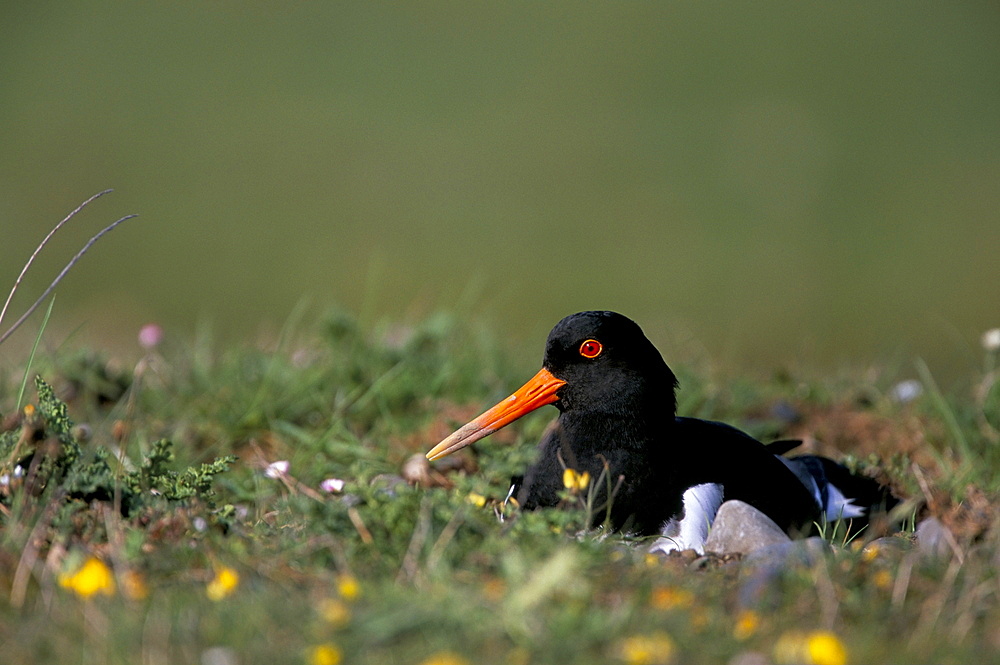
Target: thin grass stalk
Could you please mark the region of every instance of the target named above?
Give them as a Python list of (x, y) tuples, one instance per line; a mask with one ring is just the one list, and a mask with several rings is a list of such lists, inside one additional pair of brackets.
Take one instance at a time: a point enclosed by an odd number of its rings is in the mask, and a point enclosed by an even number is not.
[(24, 371), (16, 402), (15, 411), (20, 411), (23, 398), (25, 393), (31, 366), (32, 366), (35, 355), (42, 336), (49, 320), (55, 301), (55, 296), (49, 304), (44, 318), (30, 352)]
[(39, 253), (59, 229), (91, 202), (100, 197), (112, 191), (112, 189), (107, 189), (92, 196), (82, 203), (54, 227), (50, 231), (36, 248), (26, 263), (11, 289), (0, 313), (0, 324), (2, 322), (12, 299), (25, 275)]
[(104, 235), (112, 230), (122, 223), (137, 216), (134, 213), (121, 218), (103, 229), (89, 240), (79, 252), (74, 256), (37, 300), (27, 310), (0, 338), (1, 345), (41, 304), (64, 277), (89, 249), (95, 243)]
[(959, 424), (954, 411), (948, 403), (933, 377), (927, 364), (921, 359), (917, 359), (916, 364), (917, 370), (921, 380), (927, 388), (932, 401), (944, 420), (952, 437), (958, 446), (962, 457), (962, 465), (968, 465), (972, 459), (972, 450)]

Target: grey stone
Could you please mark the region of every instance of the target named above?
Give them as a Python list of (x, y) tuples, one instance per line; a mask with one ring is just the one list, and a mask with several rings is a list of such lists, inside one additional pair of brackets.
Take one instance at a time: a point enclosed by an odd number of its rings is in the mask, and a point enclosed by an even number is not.
[(737, 654), (729, 660), (727, 665), (770, 665), (772, 661), (764, 653), (752, 651), (745, 651)]
[(929, 517), (918, 523), (916, 531), (916, 542), (918, 551), (930, 557), (942, 558), (950, 556), (953, 552), (953, 546), (956, 542), (952, 533), (941, 521), (934, 517)]
[(780, 543), (787, 543), (791, 540), (774, 522), (760, 511), (741, 501), (733, 500), (723, 503), (719, 508), (704, 546), (704, 550), (723, 554), (736, 553), (748, 554), (762, 548)]
[(784, 571), (799, 567), (809, 567), (821, 560), (833, 549), (825, 539), (818, 537), (812, 537), (807, 539), (774, 544), (757, 550), (743, 558), (740, 574), (740, 585), (738, 599), (741, 606), (748, 607), (757, 605), (773, 585), (775, 581)]
[(385, 473), (386, 474), (379, 474), (372, 478), (370, 485), (391, 498), (395, 498), (400, 490), (408, 487), (407, 481), (402, 477), (398, 475)]
[(776, 543), (767, 547), (759, 548), (743, 558), (744, 567), (766, 567), (789, 568), (795, 566), (811, 566), (824, 557), (832, 549), (830, 543), (817, 535), (806, 539)]

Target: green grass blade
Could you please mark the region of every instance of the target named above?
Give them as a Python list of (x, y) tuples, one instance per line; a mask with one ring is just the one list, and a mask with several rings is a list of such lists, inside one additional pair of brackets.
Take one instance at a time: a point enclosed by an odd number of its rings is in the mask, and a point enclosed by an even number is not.
[(932, 402), (944, 421), (949, 432), (957, 445), (963, 464), (968, 464), (972, 458), (972, 451), (968, 441), (959, 423), (954, 411), (948, 403), (933, 377), (928, 366), (923, 360), (918, 358), (916, 362), (916, 367), (921, 380), (927, 389)]
[(30, 370), (36, 351), (48, 322), (54, 305), (55, 298), (54, 295), (50, 302), (32, 347), (24, 370), (16, 404), (15, 412), (20, 410), (27, 383)]

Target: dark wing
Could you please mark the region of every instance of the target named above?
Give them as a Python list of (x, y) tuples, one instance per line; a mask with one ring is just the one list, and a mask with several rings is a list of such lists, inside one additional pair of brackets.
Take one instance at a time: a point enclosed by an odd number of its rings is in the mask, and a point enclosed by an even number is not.
[(771, 442), (765, 444), (769, 452), (778, 456), (783, 455), (793, 450), (802, 444), (802, 440), (796, 440), (784, 439)]
[(872, 514), (880, 512), (888, 512), (899, 503), (890, 490), (873, 479), (853, 473), (844, 466), (828, 458), (815, 455), (804, 455), (782, 460), (800, 479), (808, 487), (822, 507), (826, 519), (831, 522), (843, 519), (853, 519), (855, 527), (865, 525)]
[(819, 506), (802, 481), (777, 457), (771, 449), (738, 429), (722, 423), (689, 418), (676, 418), (678, 439), (684, 441), (683, 454), (678, 456), (678, 463), (688, 470), (683, 479), (688, 486), (704, 483), (717, 483), (723, 485), (725, 500), (740, 500), (753, 506), (771, 518), (782, 529), (793, 532), (808, 532), (819, 516)]

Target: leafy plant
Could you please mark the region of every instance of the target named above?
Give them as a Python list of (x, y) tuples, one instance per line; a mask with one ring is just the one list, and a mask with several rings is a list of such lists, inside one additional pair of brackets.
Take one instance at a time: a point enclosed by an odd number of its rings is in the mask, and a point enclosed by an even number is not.
[[(142, 509), (187, 502), (197, 502), (210, 509), (215, 508), (215, 478), (229, 469), (237, 457), (228, 455), (179, 471), (170, 468), (174, 458), (171, 441), (165, 439), (157, 440), (137, 468), (124, 471), (124, 459), (116, 459), (107, 448), (102, 446), (86, 450), (76, 437), (66, 404), (56, 396), (51, 386), (40, 377), (36, 377), (39, 418), (26, 419), (19, 436), (7, 431), (0, 440), (0, 458), (6, 459), (3, 470), (25, 478), (21, 490), (33, 496), (47, 496), (50, 500), (83, 509), (93, 501), (115, 503), (125, 518)], [(18, 493), (9, 486), (6, 495), (0, 495), (0, 501), (10, 505)], [(26, 439), (32, 448), (24, 449)]]

